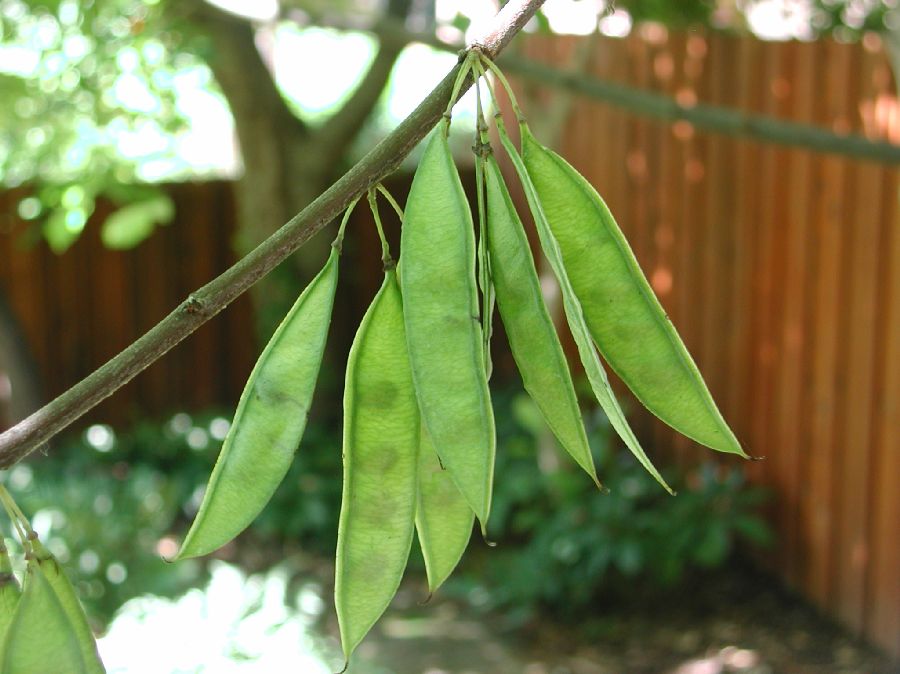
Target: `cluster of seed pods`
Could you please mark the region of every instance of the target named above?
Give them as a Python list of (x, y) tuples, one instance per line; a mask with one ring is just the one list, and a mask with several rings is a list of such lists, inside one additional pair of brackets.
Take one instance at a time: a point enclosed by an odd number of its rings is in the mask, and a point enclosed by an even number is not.
[[(544, 300), (527, 236), (491, 149), (479, 95), (476, 172), (479, 222), (477, 242), (473, 218), (449, 146), (450, 108), (426, 143), (404, 211), (380, 185), (367, 194), (381, 238), (384, 281), (360, 324), (349, 355), (344, 387), (343, 490), (336, 558), (335, 603), (346, 660), (383, 613), (398, 589), (416, 533), (425, 559), (430, 592), (434, 592), (453, 571), (468, 544), (475, 518), (485, 533), (491, 505), (496, 435), (489, 387), (491, 322), (495, 302), (524, 384), (563, 449), (599, 485), (568, 363)], [(641, 448), (607, 379), (604, 360), (650, 411), (677, 430), (707, 447), (747, 457), (717, 408), (697, 368), (645, 278), (623, 234), (598, 193), (569, 163), (534, 139), (501, 72), (475, 49), (466, 55), (451, 102), (468, 75), (481, 84), (490, 69), (508, 92), (519, 120), (521, 151), (513, 144), (498, 113), (494, 116), (497, 134), (523, 188), (543, 252), (559, 284), (566, 321), (594, 395), (623, 442), (663, 487), (671, 491)], [(249, 378), (198, 513), (176, 558), (196, 557), (216, 550), (245, 529), (265, 506), (286, 473), (303, 434), (326, 341), (337, 284), (341, 243), (353, 204), (346, 212), (326, 266), (303, 292), (266, 347)], [(380, 190), (402, 217), (401, 255), (396, 265), (388, 248), (374, 199)]]

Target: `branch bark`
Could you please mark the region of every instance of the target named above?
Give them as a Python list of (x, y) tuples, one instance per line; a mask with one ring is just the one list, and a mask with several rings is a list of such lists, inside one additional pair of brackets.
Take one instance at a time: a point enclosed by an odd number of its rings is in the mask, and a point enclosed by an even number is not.
[[(344, 210), (354, 198), (392, 173), (413, 148), (439, 120), (449, 100), (453, 84), (459, 69), (458, 64), (407, 118), (340, 179), (275, 233), (224, 273), (192, 294), (164, 319), (123, 351), (80, 382), (0, 436), (0, 468), (7, 468), (28, 455), (157, 360), (265, 275)], [(488, 32), (477, 43), (487, 55), (493, 58), (502, 51), (542, 4), (544, 0), (511, 0), (496, 16)], [(464, 93), (471, 85), (470, 79), (463, 88)]]

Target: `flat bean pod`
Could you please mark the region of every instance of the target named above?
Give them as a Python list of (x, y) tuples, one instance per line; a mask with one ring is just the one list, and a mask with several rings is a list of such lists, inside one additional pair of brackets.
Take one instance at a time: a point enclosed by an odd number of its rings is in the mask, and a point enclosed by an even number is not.
[(0, 654), (0, 674), (87, 674), (76, 633), (56, 594), (41, 571), (36, 560), (28, 559), (23, 591)]
[(401, 237), (403, 303), (409, 353), (419, 406), (426, 427), (438, 454), (485, 529), (490, 507), (495, 449), (495, 425), (487, 382), (475, 276), (475, 245), (472, 217), (442, 126), (433, 132), (415, 175), (406, 206)]
[(441, 465), (437, 454), (424, 428), (420, 436), (418, 464), (418, 491), (416, 517), (416, 528), (425, 563), (430, 593), (435, 592), (451, 574), (460, 560), (469, 542), (474, 522), (474, 513), (447, 471)]
[(593, 391), (613, 427), (632, 453), (650, 474), (670, 493), (674, 493), (647, 456), (630, 426), (611, 387), (590, 335), (579, 300), (568, 278), (559, 247), (551, 231), (537, 193), (523, 162), (505, 129), (502, 120), (498, 117), (496, 121), (500, 139), (511, 160), (524, 189), (529, 206), (534, 218), (543, 250), (559, 283), (567, 321), (578, 349), (580, 358)]
[(420, 422), (411, 374), (404, 331), (402, 301), (395, 271), (391, 270), (363, 319), (351, 348), (346, 374), (343, 443), (344, 478), (336, 557), (335, 602), (344, 653), (347, 658), (388, 606), (398, 587), (407, 562), (413, 536), (416, 504), (417, 462)]
[(2, 646), (7, 631), (11, 623), (21, 595), (18, 583), (13, 573), (7, 549), (0, 539), (0, 652), (2, 652)]
[(87, 674), (104, 674), (105, 670), (97, 650), (97, 645), (83, 608), (69, 580), (56, 559), (39, 540), (35, 539), (31, 541), (35, 559), (39, 570), (55, 593), (76, 635), (84, 664)]
[(326, 265), (302, 293), (263, 351), (250, 376), (240, 399), (233, 421), (210, 479), (202, 504), (176, 559), (196, 557), (216, 550), (243, 531), (267, 504), (289, 468), (304, 431), (322, 359), (330, 322), (338, 276), (338, 249), (333, 248)]
[(746, 455), (716, 406), (696, 366), (643, 274), (628, 243), (604, 202), (588, 181), (560, 156), (539, 143), (522, 123), (522, 156), (553, 234), (558, 243), (571, 284), (581, 303), (590, 332), (606, 361), (648, 409), (676, 430), (704, 445), (720, 451)]
[(504, 182), (499, 166), (492, 155), (486, 158), (485, 174), (487, 198), (488, 248), (499, 310), (515, 361), (521, 374), (524, 385), (562, 446), (583, 469), (599, 484), (567, 362), (544, 300), (527, 237)]

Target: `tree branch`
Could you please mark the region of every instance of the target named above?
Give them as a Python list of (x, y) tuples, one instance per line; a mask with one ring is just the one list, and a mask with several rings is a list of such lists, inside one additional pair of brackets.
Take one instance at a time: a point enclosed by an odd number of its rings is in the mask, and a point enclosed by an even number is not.
[[(163, 320), (123, 351), (80, 382), (12, 428), (0, 435), (0, 468), (7, 468), (26, 456), (129, 381), (216, 314), (308, 240), (345, 209), (354, 198), (379, 182), (396, 169), (405, 157), (440, 119), (450, 97), (453, 84), (459, 69), (458, 64), (401, 124), (333, 185), (274, 234), (221, 275), (191, 295)], [(489, 32), (477, 42), (488, 56), (496, 57), (539, 8), (544, 0), (511, 0), (496, 16)], [(471, 84), (471, 78), (462, 89), (464, 93)]]

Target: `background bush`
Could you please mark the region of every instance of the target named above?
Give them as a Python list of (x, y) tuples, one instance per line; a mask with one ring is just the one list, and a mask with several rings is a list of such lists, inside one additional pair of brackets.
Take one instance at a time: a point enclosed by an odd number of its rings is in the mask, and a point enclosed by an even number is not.
[[(706, 462), (686, 475), (663, 471), (679, 495), (671, 498), (613, 438), (608, 422), (599, 410), (586, 419), (599, 476), (610, 493), (601, 495), (588, 477), (557, 446), (529, 397), (509, 390), (496, 393), (498, 444), (494, 501), (488, 536), (499, 545), (493, 550), (479, 544), (477, 531), (458, 573), (447, 587), (447, 593), (475, 598), (482, 607), (503, 610), (513, 622), (527, 620), (540, 611), (575, 616), (584, 611), (598, 594), (635, 579), (660, 587), (676, 584), (687, 570), (713, 568), (725, 562), (739, 539), (765, 545), (771, 536), (756, 511), (765, 494), (745, 484), (737, 464), (726, 470)], [(180, 413), (162, 421), (145, 421), (118, 435), (109, 426), (95, 425), (58, 446), (50, 455), (0, 474), (55, 554), (64, 562), (99, 627), (106, 623), (126, 600), (143, 593), (173, 597), (207, 580), (204, 560), (166, 564), (161, 557), (172, 555), (200, 504), (202, 493), (228, 427), (229, 414), (214, 412)], [(333, 419), (311, 420), (291, 469), (269, 505), (244, 535), (215, 555), (255, 572), (290, 558), (330, 560), (335, 548), (342, 475), (339, 425)], [(414, 550), (410, 566), (422, 573), (420, 554)]]

